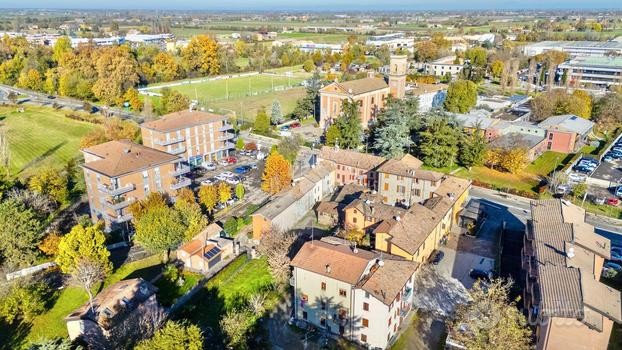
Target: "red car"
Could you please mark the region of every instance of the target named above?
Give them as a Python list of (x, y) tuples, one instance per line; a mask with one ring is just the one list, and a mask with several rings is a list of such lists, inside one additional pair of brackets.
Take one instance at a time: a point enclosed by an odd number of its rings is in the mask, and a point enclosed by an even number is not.
[(607, 200), (607, 204), (609, 205), (616, 206), (619, 204), (620, 200), (616, 198), (608, 198)]
[(226, 161), (230, 164), (235, 164), (237, 161), (238, 160), (234, 157), (230, 157), (226, 158)]
[(289, 127), (294, 128), (298, 128), (302, 125), (298, 122), (295, 122), (289, 125), (291, 126)]

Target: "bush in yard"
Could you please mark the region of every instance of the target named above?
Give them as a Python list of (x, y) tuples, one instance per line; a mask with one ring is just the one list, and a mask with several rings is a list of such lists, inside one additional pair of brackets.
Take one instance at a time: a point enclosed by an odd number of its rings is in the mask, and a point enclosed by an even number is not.
[(230, 236), (234, 236), (238, 231), (238, 222), (236, 218), (234, 217), (229, 217), (224, 224), (224, 231)]
[(162, 272), (163, 277), (166, 279), (171, 282), (175, 282), (178, 280), (179, 276), (179, 269), (173, 264), (166, 264)]
[(22, 319), (26, 321), (32, 320), (35, 316), (40, 314), (45, 310), (46, 296), (49, 292), (49, 290), (44, 282), (35, 282), (20, 280), (16, 280), (7, 287), (3, 289), (0, 298), (0, 316), (4, 318), (7, 323), (11, 324), (18, 319)]

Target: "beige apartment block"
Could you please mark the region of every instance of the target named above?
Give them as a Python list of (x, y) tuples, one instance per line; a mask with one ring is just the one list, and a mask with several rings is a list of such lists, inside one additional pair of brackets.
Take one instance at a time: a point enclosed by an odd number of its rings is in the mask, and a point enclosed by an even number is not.
[(199, 111), (188, 110), (171, 113), (163, 116), (159, 119), (141, 124), (141, 132), (144, 145), (170, 154), (180, 156), (192, 166), (197, 166), (206, 161), (215, 161), (227, 157), (235, 147), (234, 140), (233, 126), (229, 123), (227, 116)]
[(185, 176), (191, 169), (187, 166), (182, 164), (182, 159), (178, 156), (170, 154), (125, 140), (108, 142), (98, 145), (82, 149), (85, 161), (83, 168), (89, 202), (91, 217), (94, 222), (101, 220), (105, 222), (106, 231), (118, 228), (127, 230), (129, 221), (132, 217), (128, 210), (129, 205), (135, 201), (144, 199), (150, 192), (162, 192), (174, 198), (178, 189), (191, 185), (191, 180)]
[(420, 169), (422, 162), (418, 159), (408, 154), (399, 159), (390, 159), (379, 167), (376, 171), (378, 174), (378, 192), (383, 198), (384, 203), (392, 205), (399, 205), (407, 207), (424, 200), (431, 198), (433, 193), (440, 185), (443, 178), (443, 174), (438, 172)]

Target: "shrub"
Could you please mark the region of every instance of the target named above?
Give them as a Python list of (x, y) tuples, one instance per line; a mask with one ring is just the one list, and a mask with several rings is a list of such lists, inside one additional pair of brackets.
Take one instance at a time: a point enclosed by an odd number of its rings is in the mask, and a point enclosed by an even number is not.
[(237, 234), (238, 230), (238, 223), (236, 218), (235, 217), (231, 217), (227, 219), (227, 220), (224, 224), (224, 231), (230, 236), (234, 236)]
[(162, 274), (164, 278), (171, 282), (175, 282), (178, 280), (179, 276), (179, 271), (177, 267), (173, 264), (166, 264), (164, 268)]

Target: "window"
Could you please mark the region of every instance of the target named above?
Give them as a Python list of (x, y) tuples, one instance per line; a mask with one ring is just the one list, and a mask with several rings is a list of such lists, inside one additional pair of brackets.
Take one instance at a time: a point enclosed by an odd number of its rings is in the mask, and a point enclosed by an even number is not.
[(416, 196), (420, 196), (421, 194), (421, 190), (419, 189), (414, 189), (414, 195)]
[(361, 334), (361, 342), (362, 342), (366, 343), (367, 341), (367, 336), (365, 334)]
[(403, 194), (405, 193), (406, 188), (405, 186), (397, 185), (396, 188), (397, 192)]
[(390, 317), (388, 320), (388, 326), (390, 326), (392, 322), (392, 318)]
[(385, 179), (388, 179), (390, 175), (387, 173), (384, 174)]
[(549, 142), (547, 144), (547, 150), (550, 150), (552, 148), (552, 144), (553, 143)]
[(371, 104), (374, 104), (375, 102), (375, 98), (373, 97), (371, 97)]
[(363, 304), (363, 310), (365, 311), (369, 311), (369, 304), (365, 302)]
[(397, 324), (394, 324), (393, 331), (394, 332), (396, 332), (396, 328)]
[(386, 183), (384, 185), (384, 190), (387, 191), (389, 190), (389, 185), (390, 184)]
[(365, 298), (368, 299), (369, 299), (370, 295), (368, 292), (365, 292)]
[(321, 290), (325, 291), (326, 289), (326, 284), (325, 282), (321, 282)]
[(548, 139), (551, 140), (553, 139), (553, 134), (551, 133), (549, 133), (549, 135)]
[(369, 327), (369, 321), (367, 319), (363, 318), (362, 319), (362, 323), (363, 327)]
[(323, 317), (321, 317), (320, 320), (320, 325), (323, 327), (327, 326), (326, 325), (326, 319)]
[(339, 289), (339, 295), (343, 297), (346, 297), (347, 293), (346, 295), (346, 290), (344, 289)]
[(308, 315), (306, 311), (303, 311), (303, 319), (306, 320), (307, 320)]
[(322, 310), (326, 310), (326, 302), (322, 300), (321, 303), (321, 308)]
[(355, 217), (353, 217), (352, 221), (354, 222), (352, 223), (357, 223), (357, 218)]

